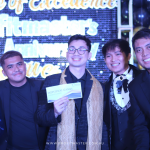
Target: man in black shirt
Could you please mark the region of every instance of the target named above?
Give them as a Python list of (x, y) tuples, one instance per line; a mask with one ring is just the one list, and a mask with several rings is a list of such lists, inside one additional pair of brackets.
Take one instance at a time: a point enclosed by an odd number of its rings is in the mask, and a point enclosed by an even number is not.
[[(34, 120), (34, 116), (37, 106), (38, 99), (37, 94), (37, 93), (40, 89), (42, 82), (43, 81), (33, 80), (26, 77), (26, 65), (23, 60), (22, 56), (19, 52), (15, 51), (8, 51), (2, 55), (0, 62), (3, 69), (3, 74), (9, 78), (3, 81), (0, 81), (0, 100), (2, 107), (2, 111), (4, 114), (7, 133), (7, 137), (5, 139), (5, 143), (0, 144), (0, 149), (3, 150), (7, 149), (8, 150), (40, 150), (44, 149), (44, 147), (46, 140), (46, 128), (38, 126), (35, 122)], [(4, 148), (4, 144), (5, 146), (7, 148)]]
[[(48, 150), (76, 150), (74, 149), (81, 150), (87, 150), (85, 149), (94, 150), (100, 150), (101, 146), (103, 111), (103, 91), (101, 85), (86, 68), (86, 64), (87, 60), (91, 58), (91, 41), (87, 37), (80, 35), (75, 35), (70, 38), (68, 45), (68, 51), (66, 55), (69, 65), (61, 74), (57, 74), (47, 77), (45, 81), (40, 95), (38, 108), (37, 113), (37, 122), (41, 125), (46, 126), (50, 126), (48, 135), (45, 149)], [(61, 123), (54, 127), (51, 127), (51, 121), (46, 118), (50, 118), (50, 114), (55, 112), (52, 108), (51, 103), (47, 104), (47, 100), (46, 95), (44, 99), (45, 88), (51, 86), (62, 84), (74, 83), (76, 82), (81, 82), (82, 92), (82, 98), (75, 99), (69, 101), (67, 106), (61, 106), (66, 107), (65, 111), (61, 112), (56, 117)]]

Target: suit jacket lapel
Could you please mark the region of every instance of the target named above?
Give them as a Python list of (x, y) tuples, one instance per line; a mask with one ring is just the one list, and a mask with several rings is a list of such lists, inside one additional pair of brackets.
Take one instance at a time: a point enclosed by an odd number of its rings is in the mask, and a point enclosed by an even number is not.
[(83, 102), (86, 102), (87, 101), (90, 94), (91, 88), (92, 88), (93, 80), (91, 80), (91, 76), (87, 70), (87, 74), (85, 86), (85, 90), (83, 100)]
[(150, 102), (150, 88), (149, 90), (150, 84), (150, 80), (149, 82), (150, 79), (148, 78), (150, 78), (148, 73), (147, 72), (146, 70), (143, 74), (142, 81), (144, 82), (141, 83), (141, 87), (149, 102)]
[(105, 88), (104, 103), (104, 120), (106, 123), (107, 124), (110, 126), (111, 125), (110, 121), (111, 123), (111, 109), (110, 98), (109, 97), (110, 93), (108, 92), (110, 92), (110, 88), (112, 80), (112, 74), (109, 78), (109, 80), (106, 85)]
[(10, 87), (8, 79), (7, 81), (6, 79), (5, 84), (3, 90), (3, 98), (4, 106), (5, 118), (6, 122), (7, 132), (9, 135), (9, 128), (10, 114)]

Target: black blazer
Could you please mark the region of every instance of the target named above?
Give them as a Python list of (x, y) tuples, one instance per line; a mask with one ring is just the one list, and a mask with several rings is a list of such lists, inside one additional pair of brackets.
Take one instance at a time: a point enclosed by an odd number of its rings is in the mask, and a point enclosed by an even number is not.
[[(102, 150), (106, 150), (111, 149), (111, 145), (112, 129), (112, 120), (111, 115), (112, 117), (111, 110), (111, 104), (109, 96), (110, 90), (110, 86), (112, 82), (112, 73), (108, 81), (108, 82), (105, 83), (105, 87), (104, 102), (104, 114), (103, 133), (103, 137), (102, 142), (103, 140), (102, 146)], [(128, 110), (122, 113), (117, 112), (117, 121), (118, 119), (117, 125), (118, 123), (119, 140), (124, 144), (126, 149), (128, 150), (130, 149), (132, 150), (132, 148), (130, 148), (131, 136), (130, 131), (131, 133), (131, 128), (129, 120), (129, 116), (130, 116), (132, 112), (131, 113), (130, 109), (132, 106), (131, 104), (131, 107), (127, 109)], [(129, 65), (133, 71), (133, 78), (137, 77), (141, 72), (140, 70), (139, 70), (135, 67), (131, 65)]]
[[(58, 119), (55, 119), (54, 114), (54, 108), (52, 103), (47, 104), (47, 100), (46, 96), (43, 100), (44, 95), (44, 91), (43, 92), (41, 91), (42, 93), (39, 94), (42, 96), (40, 96), (38, 108), (37, 113), (37, 120), (38, 124), (45, 126), (49, 126), (50, 128), (49, 136), (48, 134), (46, 145), (47, 143), (48, 147), (46, 150), (51, 149), (49, 150), (54, 150), (56, 149), (57, 133), (57, 123), (61, 121), (61, 114)], [(60, 81), (61, 74), (57, 74), (49, 76), (48, 76), (45, 81), (42, 89), (44, 90), (46, 87), (52, 86), (59, 85)], [(88, 99), (92, 86), (93, 82), (93, 81), (89, 79), (91, 79), (91, 75), (87, 72), (87, 78), (85, 88), (85, 92), (84, 96), (83, 101)], [(72, 83), (72, 79), (66, 76), (65, 79), (67, 83)], [(84, 128), (84, 123), (83, 126)]]
[[(5, 121), (7, 133), (8, 136), (5, 136), (5, 141), (4, 143), (0, 145), (0, 148), (4, 150), (4, 148), (1, 148), (2, 147), (4, 147), (4, 144), (6, 148), (7, 146), (7, 142), (9, 134), (10, 116), (9, 101), (10, 103), (10, 85), (8, 79), (7, 79), (3, 81), (0, 81), (0, 100), (2, 107), (2, 112), (4, 112)], [(34, 112), (36, 112), (38, 101), (38, 97), (37, 93), (40, 89), (42, 84), (42, 81), (31, 79), (27, 78), (28, 81), (31, 86), (29, 87), (31, 87), (31, 91), (33, 103), (33, 108)], [(38, 140), (39, 146), (41, 150), (45, 149), (44, 148), (44, 146), (46, 142), (46, 129), (45, 127), (41, 127), (36, 124), (36, 128)]]
[(143, 71), (135, 80), (133, 80), (129, 86), (131, 101), (131, 105), (133, 105), (132, 110), (133, 108), (134, 113), (134, 117), (133, 120), (134, 126), (133, 130), (134, 138), (135, 149), (142, 150), (149, 150), (150, 148), (149, 143), (150, 139), (149, 134), (150, 136), (150, 76), (148, 72), (147, 71)]

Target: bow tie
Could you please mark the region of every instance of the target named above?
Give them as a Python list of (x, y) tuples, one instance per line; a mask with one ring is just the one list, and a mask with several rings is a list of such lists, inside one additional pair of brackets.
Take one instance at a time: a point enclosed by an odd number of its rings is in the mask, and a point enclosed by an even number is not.
[(125, 93), (129, 92), (128, 91), (128, 79), (122, 79), (124, 78), (122, 77), (126, 75), (118, 75), (116, 76), (117, 78), (120, 77), (120, 78), (121, 79), (116, 82), (118, 90), (117, 88), (118, 92), (118, 94), (121, 94), (122, 88), (123, 87)]

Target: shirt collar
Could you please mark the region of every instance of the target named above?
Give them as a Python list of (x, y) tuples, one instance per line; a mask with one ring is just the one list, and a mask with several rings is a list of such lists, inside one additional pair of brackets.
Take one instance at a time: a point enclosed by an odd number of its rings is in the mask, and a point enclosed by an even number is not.
[(69, 67), (67, 69), (69, 70), (67, 70), (70, 77), (72, 78), (73, 82), (78, 82), (76, 81), (82, 80), (86, 81), (86, 76), (87, 72), (86, 68), (85, 71), (84, 75), (79, 79), (78, 79), (70, 72)]
[[(124, 75), (128, 74), (128, 72), (130, 68), (128, 65), (128, 69), (122, 74), (126, 74)], [(116, 76), (113, 72), (113, 81), (116, 77)]]

